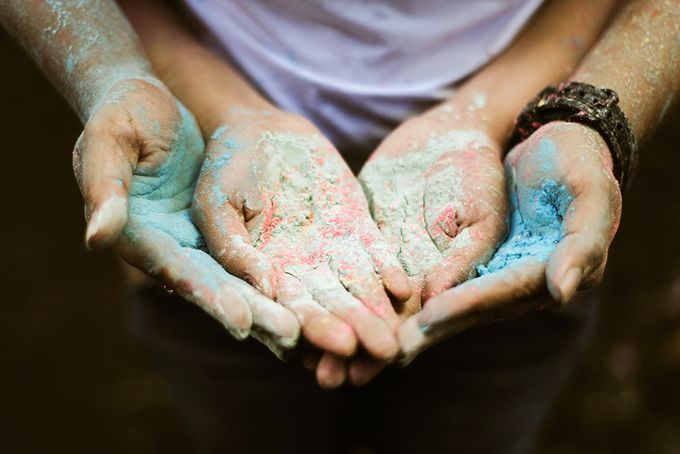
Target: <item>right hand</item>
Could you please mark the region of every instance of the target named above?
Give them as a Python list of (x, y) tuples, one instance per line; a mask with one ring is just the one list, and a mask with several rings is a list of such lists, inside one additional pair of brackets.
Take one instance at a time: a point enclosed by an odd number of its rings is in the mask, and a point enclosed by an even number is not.
[(246, 280), (263, 293), (293, 311), (299, 319), (303, 334), (311, 344), (325, 351), (317, 370), (317, 379), (322, 386), (333, 387), (343, 383), (348, 373), (351, 381), (361, 384), (367, 361), (357, 360), (348, 370), (346, 358), (354, 354), (359, 343), (376, 360), (387, 362), (399, 352), (395, 332), (400, 322), (391, 301), (403, 304), (411, 297), (411, 286), (394, 253), (370, 217), (367, 202), (356, 179), (339, 154), (312, 124), (298, 116), (278, 111), (250, 111), (234, 108), (223, 126), (215, 131), (207, 146), (207, 159), (199, 177), (194, 204), (194, 219), (205, 236), (211, 255), (230, 272)]
[(224, 325), (235, 338), (244, 339), (250, 332), (280, 356), (296, 344), (300, 326), (292, 313), (262, 295), (245, 282), (229, 274), (204, 251), (204, 240), (190, 218), (190, 209), (197, 177), (203, 160), (204, 144), (195, 120), (159, 81), (140, 79), (126, 79), (112, 85), (95, 108), (75, 146), (74, 155), (74, 170), (85, 201), (87, 218), (86, 243), (89, 248), (101, 248), (113, 245), (123, 259), (160, 281), (189, 301), (196, 304)]
[(526, 140), (515, 146), (504, 159), (512, 211), (510, 234), (487, 264), (477, 269), (482, 275), (431, 298), (419, 312), (401, 325), (399, 334), (406, 362), (433, 345), (472, 326), (512, 317), (540, 308), (556, 307), (569, 301), (577, 289), (595, 286), (602, 279), (610, 246), (618, 227), (621, 214), (621, 192), (613, 173), (613, 161), (606, 143), (597, 131), (585, 125), (555, 121), (542, 126)]

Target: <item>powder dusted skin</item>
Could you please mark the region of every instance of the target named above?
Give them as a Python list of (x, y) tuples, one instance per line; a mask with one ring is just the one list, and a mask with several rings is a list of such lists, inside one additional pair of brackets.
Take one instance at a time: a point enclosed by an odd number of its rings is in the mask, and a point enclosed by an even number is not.
[(259, 183), (261, 214), (254, 222), (249, 223), (248, 228), (253, 245), (274, 259), (284, 272), (303, 278), (310, 270), (328, 267), (340, 276), (346, 286), (361, 285), (361, 269), (374, 270), (369, 250), (377, 246), (385, 248), (384, 244), (376, 243), (377, 230), (370, 219), (366, 202), (354, 177), (338, 154), (324, 146), (319, 137), (290, 134), (264, 133), (259, 143), (257, 152), (261, 157), (251, 170)]
[(392, 250), (371, 218), (366, 199), (356, 178), (333, 146), (306, 121), (286, 115), (239, 111), (233, 125), (218, 129), (210, 140), (207, 159), (202, 169), (194, 204), (193, 217), (205, 235), (210, 253), (230, 271), (247, 279), (263, 292), (271, 294), (277, 301), (295, 312), (304, 328), (310, 320), (332, 314), (337, 328), (354, 328), (358, 339), (375, 357), (390, 358), (398, 349), (392, 334), (398, 323), (398, 318), (389, 296), (398, 294), (397, 300), (407, 300), (411, 293), (409, 282)]
[(173, 147), (169, 150), (167, 159), (157, 165), (139, 166), (133, 178), (129, 196), (129, 210), (131, 217), (130, 225), (127, 229), (128, 234), (134, 236), (138, 228), (154, 228), (166, 233), (178, 241), (181, 246), (197, 249), (205, 248), (205, 244), (200, 233), (191, 221), (190, 208), (202, 156), (202, 141), (198, 135), (185, 125), (191, 124), (190, 115), (183, 106), (179, 105), (182, 120), (173, 140)]
[(191, 205), (204, 154), (204, 144), (197, 126), (191, 115), (179, 102), (173, 109), (168, 109), (165, 113), (149, 110), (137, 112), (135, 117), (147, 125), (153, 137), (138, 164), (133, 175), (129, 195), (129, 217), (117, 249), (123, 258), (152, 276), (156, 277), (188, 301), (195, 303), (220, 322), (237, 338), (243, 338), (250, 333), (279, 355), (296, 344), (300, 326), (290, 312), (260, 294), (246, 282), (230, 274), (207, 253), (204, 239), (191, 218)]
[[(542, 128), (512, 150), (505, 159), (508, 176), (508, 196), (511, 202), (510, 234), (488, 263), (476, 269), (480, 275), (498, 272), (525, 258), (532, 258), (541, 262), (547, 262), (558, 244), (562, 241), (566, 227), (570, 223), (571, 232), (586, 228), (594, 232), (599, 225), (610, 225), (613, 233), (617, 228), (620, 205), (617, 184), (612, 175), (610, 154), (603, 140), (596, 131), (578, 124), (554, 122)], [(609, 197), (601, 203), (602, 209), (590, 226), (574, 223), (574, 214), (576, 207), (574, 194), (584, 193), (585, 184), (590, 186), (589, 192), (600, 193)]]
[[(407, 152), (391, 156), (379, 154), (368, 162), (361, 173), (360, 180), (371, 204), (372, 215), (383, 233), (398, 251), (398, 258), (409, 275), (416, 278), (425, 275), (444, 261), (446, 257), (470, 246), (483, 238), (473, 228), (478, 214), (482, 212), (486, 194), (492, 194), (492, 199), (502, 197), (503, 179), (500, 164), (491, 151), (494, 147), (487, 135), (476, 131), (454, 131), (441, 134), (430, 134), (426, 140), (413, 145)], [(497, 243), (492, 242), (490, 249)]]
[(140, 80), (163, 86), (154, 74), (151, 65), (145, 56), (136, 33), (116, 2), (93, 0), (45, 0), (29, 3), (13, 0), (5, 0), (1, 6), (4, 25), (17, 36), (36, 62), (75, 109), (84, 122), (99, 108), (99, 104), (114, 85), (125, 80)]
[(547, 260), (556, 246), (563, 236), (562, 223), (567, 208), (573, 199), (567, 188), (562, 184), (548, 180), (543, 183), (539, 189), (528, 192), (520, 203), (517, 192), (511, 193), (511, 222), (510, 231), (507, 239), (498, 249), (488, 264), (477, 267), (478, 274), (483, 275), (499, 271), (522, 259), (531, 257), (543, 261)]
[[(461, 211), (464, 195), (461, 183), (463, 169), (452, 166), (442, 166), (441, 171), (427, 173), (442, 157), (444, 153), (464, 147), (478, 140), (484, 142), (485, 138), (480, 135), (465, 133), (433, 138), (428, 143), (424, 149), (395, 158), (379, 156), (372, 160), (362, 172), (361, 180), (372, 203), (373, 214), (380, 228), (390, 236), (398, 239), (399, 251), (398, 258), (410, 276), (416, 276), (431, 268), (442, 259), (441, 248), (446, 248), (447, 237), (455, 237), (458, 232), (458, 226), (456, 222), (456, 212)], [(449, 189), (440, 191), (425, 191), (427, 185)], [(434, 227), (432, 237), (425, 226), (431, 223)], [(432, 207), (441, 208), (440, 212), (433, 212)]]
[(508, 188), (511, 204), (510, 231), (506, 240), (498, 249), (488, 264), (477, 267), (478, 275), (486, 274), (499, 271), (522, 259), (531, 257), (541, 261), (547, 261), (550, 255), (564, 235), (562, 226), (565, 214), (573, 198), (567, 187), (553, 178), (559, 174), (556, 143), (549, 137), (543, 137), (535, 141), (530, 153), (525, 154), (522, 170), (518, 171), (517, 167), (510, 167), (511, 173)]

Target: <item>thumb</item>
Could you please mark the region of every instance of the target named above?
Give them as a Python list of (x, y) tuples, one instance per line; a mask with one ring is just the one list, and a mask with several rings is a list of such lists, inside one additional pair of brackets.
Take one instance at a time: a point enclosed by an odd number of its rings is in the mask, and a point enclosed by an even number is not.
[(619, 224), (621, 208), (621, 197), (618, 188), (612, 184), (592, 184), (587, 188), (582, 190), (572, 202), (567, 210), (563, 226), (564, 236), (550, 257), (546, 272), (548, 289), (555, 300), (566, 303), (580, 286), (587, 283), (597, 283), (601, 278), (607, 257), (608, 249)]
[(229, 272), (249, 283), (268, 298), (276, 299), (276, 282), (273, 265), (265, 254), (253, 246), (248, 232), (241, 216), (233, 206), (228, 201), (219, 206), (206, 199), (205, 190), (200, 181), (193, 207), (192, 218), (202, 233), (212, 256)]
[(131, 183), (133, 169), (137, 166), (137, 155), (122, 137), (110, 133), (98, 134), (89, 132), (87, 127), (76, 143), (73, 154), (73, 162), (74, 172), (84, 199), (87, 224), (85, 236), (85, 244), (88, 249), (100, 249), (108, 247), (117, 239), (126, 223), (128, 215), (128, 194)]

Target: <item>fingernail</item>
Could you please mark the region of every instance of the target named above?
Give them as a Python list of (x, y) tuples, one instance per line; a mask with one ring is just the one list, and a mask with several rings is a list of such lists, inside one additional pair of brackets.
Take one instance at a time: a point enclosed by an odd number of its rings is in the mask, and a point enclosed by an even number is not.
[(338, 360), (336, 357), (324, 355), (318, 365), (316, 373), (317, 377), (317, 381), (322, 388), (329, 389), (334, 389), (340, 387), (345, 382), (347, 375), (346, 364), (343, 360)]
[(423, 331), (418, 321), (417, 317), (414, 316), (407, 320), (402, 326), (399, 331), (398, 336), (401, 347), (406, 356), (410, 356), (420, 348), (425, 338)]
[(249, 336), (251, 328), (253, 322), (251, 310), (245, 300), (238, 293), (227, 287), (222, 289), (218, 298), (218, 303), (222, 312), (223, 320), (224, 325), (237, 340), (243, 340)]
[(93, 250), (91, 242), (92, 238), (96, 235), (99, 230), (101, 223), (101, 216), (102, 218), (101, 210), (97, 210), (92, 216), (88, 222), (85, 237), (85, 245), (88, 250)]
[[(92, 240), (99, 232), (103, 226), (118, 228), (115, 224), (125, 220), (125, 213), (127, 209), (126, 199), (119, 196), (113, 196), (103, 202), (99, 208), (95, 210), (88, 223), (85, 236), (85, 244), (88, 249), (93, 250), (93, 245)], [(104, 243), (99, 246), (104, 246)]]
[(563, 304), (568, 302), (572, 297), (577, 289), (580, 283), (581, 279), (581, 272), (579, 268), (570, 268), (565, 274), (562, 281), (559, 285), (559, 292), (561, 297), (561, 301)]

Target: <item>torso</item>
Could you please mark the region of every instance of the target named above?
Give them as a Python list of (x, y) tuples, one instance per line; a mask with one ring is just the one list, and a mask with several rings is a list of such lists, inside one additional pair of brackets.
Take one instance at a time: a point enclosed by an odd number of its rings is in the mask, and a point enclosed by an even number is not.
[(343, 150), (367, 151), (399, 122), (448, 95), (453, 84), (482, 67), (509, 44), (540, 5), (541, 0), (184, 0), (188, 8), (204, 25), (221, 52), (259, 89), (284, 110), (300, 113), (313, 121)]

